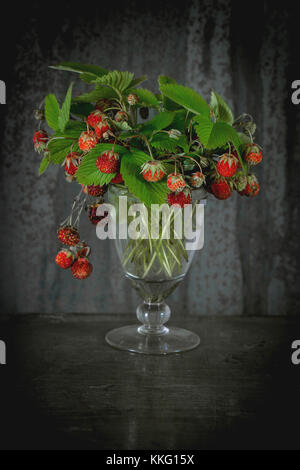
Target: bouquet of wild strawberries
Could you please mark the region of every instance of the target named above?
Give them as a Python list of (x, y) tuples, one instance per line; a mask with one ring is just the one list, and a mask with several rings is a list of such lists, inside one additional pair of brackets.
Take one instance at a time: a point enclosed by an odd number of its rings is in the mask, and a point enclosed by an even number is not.
[[(91, 88), (88, 92), (72, 98), (72, 83), (61, 106), (53, 93), (45, 97), (43, 109), (36, 110), (36, 116), (40, 123), (45, 119), (49, 127), (54, 131), (52, 135), (41, 129), (36, 131), (33, 138), (35, 149), (44, 154), (38, 174), (43, 173), (50, 164), (63, 165), (67, 181), (80, 183), (82, 192), (73, 203), (71, 214), (58, 230), (58, 238), (67, 248), (61, 250), (56, 257), (57, 264), (63, 268), (72, 267), (73, 275), (81, 280), (90, 274), (92, 267), (87, 258), (90, 250), (80, 239), (78, 229), (79, 220), (82, 209), (86, 208), (91, 222), (96, 224), (101, 218), (96, 212), (109, 185), (125, 185), (133, 195), (147, 206), (167, 202), (171, 205), (178, 204), (182, 207), (192, 201), (191, 192), (201, 187), (219, 199), (228, 199), (235, 190), (241, 195), (253, 197), (259, 193), (259, 184), (251, 168), (262, 161), (261, 147), (253, 139), (256, 126), (251, 116), (244, 114), (235, 119), (229, 106), (216, 92), (212, 91), (210, 105), (194, 90), (176, 83), (174, 79), (164, 76), (158, 77), (160, 92), (155, 94), (139, 85), (146, 80), (145, 76), (135, 78), (132, 73), (106, 70), (98, 66), (73, 63), (63, 63), (52, 68), (75, 72)], [(153, 116), (149, 120), (149, 109)]]

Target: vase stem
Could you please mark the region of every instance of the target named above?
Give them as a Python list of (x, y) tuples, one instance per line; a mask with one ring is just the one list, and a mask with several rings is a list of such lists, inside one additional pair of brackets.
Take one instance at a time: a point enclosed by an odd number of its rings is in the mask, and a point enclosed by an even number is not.
[(166, 334), (169, 330), (164, 324), (169, 320), (171, 313), (169, 306), (165, 302), (155, 303), (150, 303), (144, 302), (137, 307), (137, 319), (143, 324), (138, 329), (140, 333), (149, 334), (153, 334), (157, 335)]

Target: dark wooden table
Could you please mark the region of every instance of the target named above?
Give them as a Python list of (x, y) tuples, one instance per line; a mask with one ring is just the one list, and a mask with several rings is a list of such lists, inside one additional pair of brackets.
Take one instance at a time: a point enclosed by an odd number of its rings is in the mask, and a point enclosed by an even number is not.
[(1, 394), (1, 449), (99, 449), (114, 450), (165, 449), (300, 449), (299, 435), (300, 415), (300, 367), (291, 363), (291, 344), (294, 339), (300, 339), (300, 322), (298, 318), (220, 317), (205, 317), (185, 319), (176, 323), (199, 333), (202, 344), (194, 351), (163, 357), (138, 355), (112, 349), (105, 343), (104, 336), (109, 329), (134, 322), (134, 316), (73, 315), (51, 316), (24, 315), (10, 318), (9, 322), (1, 322), (0, 338), (7, 342), (7, 366), (0, 366)]

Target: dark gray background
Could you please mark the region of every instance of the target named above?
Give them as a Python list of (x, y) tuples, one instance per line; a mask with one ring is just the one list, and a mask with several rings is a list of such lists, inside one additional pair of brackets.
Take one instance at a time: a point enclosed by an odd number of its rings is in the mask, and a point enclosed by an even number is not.
[[(7, 313), (107, 312), (111, 314), (134, 311), (138, 298), (122, 275), (112, 242), (97, 240), (94, 228), (86, 220), (82, 227), (83, 236), (92, 246), (93, 276), (82, 282), (74, 280), (69, 272), (63, 272), (54, 263), (57, 248), (56, 229), (60, 221), (67, 215), (76, 186), (65, 183), (62, 169), (57, 166), (38, 179), (39, 156), (33, 152), (32, 136), (36, 125), (33, 112), (45, 95), (53, 91), (62, 98), (73, 75), (48, 69), (47, 65), (64, 61), (77, 61), (102, 65), (107, 68), (134, 71), (137, 75), (148, 73), (149, 81), (145, 84), (155, 91), (157, 75), (162, 74), (173, 76), (181, 83), (192, 87), (208, 99), (211, 87), (227, 99), (237, 115), (246, 111), (254, 116), (258, 125), (257, 139), (264, 149), (264, 162), (256, 171), (262, 187), (259, 197), (251, 200), (235, 195), (225, 202), (209, 198), (205, 215), (205, 246), (184, 283), (169, 299), (175, 314), (209, 315), (213, 314), (280, 315), (299, 313), (299, 291), (298, 205), (299, 197), (299, 139), (295, 131), (299, 122), (299, 111), (291, 102), (291, 82), (297, 78), (295, 65), (297, 42), (295, 13), (287, 2), (277, 10), (272, 2), (254, 2), (194, 1), (177, 5), (173, 2), (143, 2), (129, 1), (111, 6), (104, 2), (77, 5), (63, 2), (58, 9), (52, 4), (31, 3), (22, 15), (6, 18), (11, 25), (9, 34), (3, 34), (1, 46), (5, 54), (0, 77), (7, 83), (7, 104), (0, 107), (3, 123), (1, 127), (1, 311)], [(75, 93), (83, 89), (80, 83), (76, 82)]]

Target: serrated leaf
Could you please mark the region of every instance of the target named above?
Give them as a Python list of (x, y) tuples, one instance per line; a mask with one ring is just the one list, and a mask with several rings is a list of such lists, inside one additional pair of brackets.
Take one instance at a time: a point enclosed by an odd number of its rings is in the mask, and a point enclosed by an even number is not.
[(132, 81), (134, 74), (126, 71), (125, 72), (113, 71), (105, 75), (96, 79), (95, 83), (104, 85), (112, 87), (122, 92), (128, 88)]
[(130, 88), (130, 93), (132, 93), (136, 94), (139, 98), (139, 105), (144, 105), (152, 107), (157, 107), (159, 103), (158, 100), (154, 94), (149, 90), (141, 88), (135, 89)]
[(123, 121), (117, 122), (119, 121), (112, 120), (112, 122), (116, 128), (122, 131), (127, 131), (132, 130), (132, 128), (128, 123), (127, 121)]
[(141, 165), (149, 160), (149, 155), (139, 150), (134, 150), (134, 152), (124, 154), (121, 161), (121, 171), (124, 181), (130, 192), (142, 202), (149, 206), (152, 204), (164, 204), (167, 200), (167, 195), (169, 191), (165, 181), (155, 182), (146, 182), (141, 174)]
[[(161, 99), (163, 103), (164, 109), (169, 111), (173, 111), (177, 110), (181, 108), (181, 105), (178, 104), (168, 98), (167, 96), (161, 95), (162, 97)], [(176, 84), (176, 80), (172, 78), (167, 76), (162, 75), (158, 77), (159, 86), (161, 86), (171, 84)]]
[(171, 139), (168, 134), (164, 133), (156, 133), (151, 140), (151, 146), (160, 151), (164, 151), (172, 153), (176, 152), (177, 145), (177, 141), (175, 139)]
[(160, 86), (161, 92), (167, 97), (176, 103), (179, 104), (193, 113), (202, 115), (210, 119), (210, 109), (208, 105), (204, 99), (196, 92), (192, 89), (181, 85), (175, 84), (164, 84)]
[(241, 141), (240, 140), (237, 132), (228, 124), (220, 121), (215, 123), (202, 117), (203, 116), (198, 116), (193, 120), (196, 122), (195, 127), (196, 132), (200, 141), (206, 148), (211, 149), (217, 148), (223, 146), (229, 142), (232, 142), (238, 154), (243, 169), (245, 172), (245, 166), (240, 154)]
[(158, 79), (159, 85), (175, 84), (177, 83), (176, 80), (170, 77), (164, 75), (160, 75)]
[(95, 109), (94, 105), (93, 105), (89, 103), (80, 103), (72, 102), (71, 105), (70, 113), (75, 115), (77, 116), (86, 117)]
[(45, 116), (48, 126), (54, 130), (58, 130), (59, 128), (58, 119), (60, 110), (59, 109), (59, 105), (56, 98), (54, 94), (49, 94), (45, 99)]
[(87, 185), (93, 184), (97, 185), (101, 185), (108, 184), (111, 180), (117, 173), (109, 174), (101, 173), (96, 165), (96, 160), (104, 151), (113, 150), (120, 155), (128, 151), (126, 148), (121, 146), (107, 143), (109, 144), (97, 144), (89, 153), (84, 156), (80, 165), (76, 173), (76, 178), (79, 183)]
[(170, 126), (173, 120), (175, 115), (174, 112), (164, 111), (159, 113), (154, 117), (154, 118), (141, 127), (140, 133), (144, 135), (151, 135), (153, 131), (165, 129), (166, 127)]
[(188, 112), (188, 111), (184, 109), (180, 109), (180, 110), (175, 111), (174, 118), (171, 124), (168, 128), (168, 130), (171, 128), (176, 129), (183, 133), (185, 132), (185, 126), (186, 128), (188, 124), (188, 120), (186, 123), (186, 116)]
[(68, 121), (63, 132), (58, 131), (55, 133), (55, 137), (62, 137), (74, 139), (79, 139), (81, 133), (85, 131), (86, 131), (86, 124), (80, 121)]
[(63, 131), (66, 125), (69, 120), (70, 108), (71, 107), (72, 91), (73, 84), (71, 83), (66, 94), (66, 96), (63, 104), (60, 110), (58, 118), (58, 123), (60, 131)]
[(47, 155), (45, 155), (42, 160), (39, 168), (39, 176), (45, 172), (49, 165), (50, 161), (49, 156)]
[(213, 90), (211, 92), (211, 97), (210, 106), (217, 120), (223, 121), (231, 125), (233, 124), (234, 119), (233, 114), (230, 108), (227, 104), (222, 97)]
[(62, 63), (55, 65), (50, 66), (50, 68), (58, 70), (69, 71), (79, 73), (88, 72), (86, 73), (91, 73), (99, 77), (108, 73), (109, 71), (99, 66), (94, 65), (77, 63), (73, 62), (62, 62)]
[(54, 164), (62, 164), (67, 154), (71, 152), (71, 148), (73, 152), (77, 152), (79, 149), (77, 142), (73, 140), (69, 139), (60, 138), (58, 139), (54, 139), (49, 142), (47, 147), (50, 153), (50, 161)]
[(143, 75), (141, 76), (136, 78), (132, 80), (131, 84), (130, 82), (130, 87), (135, 87), (142, 83), (148, 79), (147, 75)]
[(78, 97), (73, 98), (73, 102), (76, 103), (94, 103), (101, 99), (105, 98), (108, 99), (113, 99), (118, 97), (117, 93), (111, 88), (106, 87), (102, 85), (97, 85), (94, 90), (91, 91), (78, 96)]

